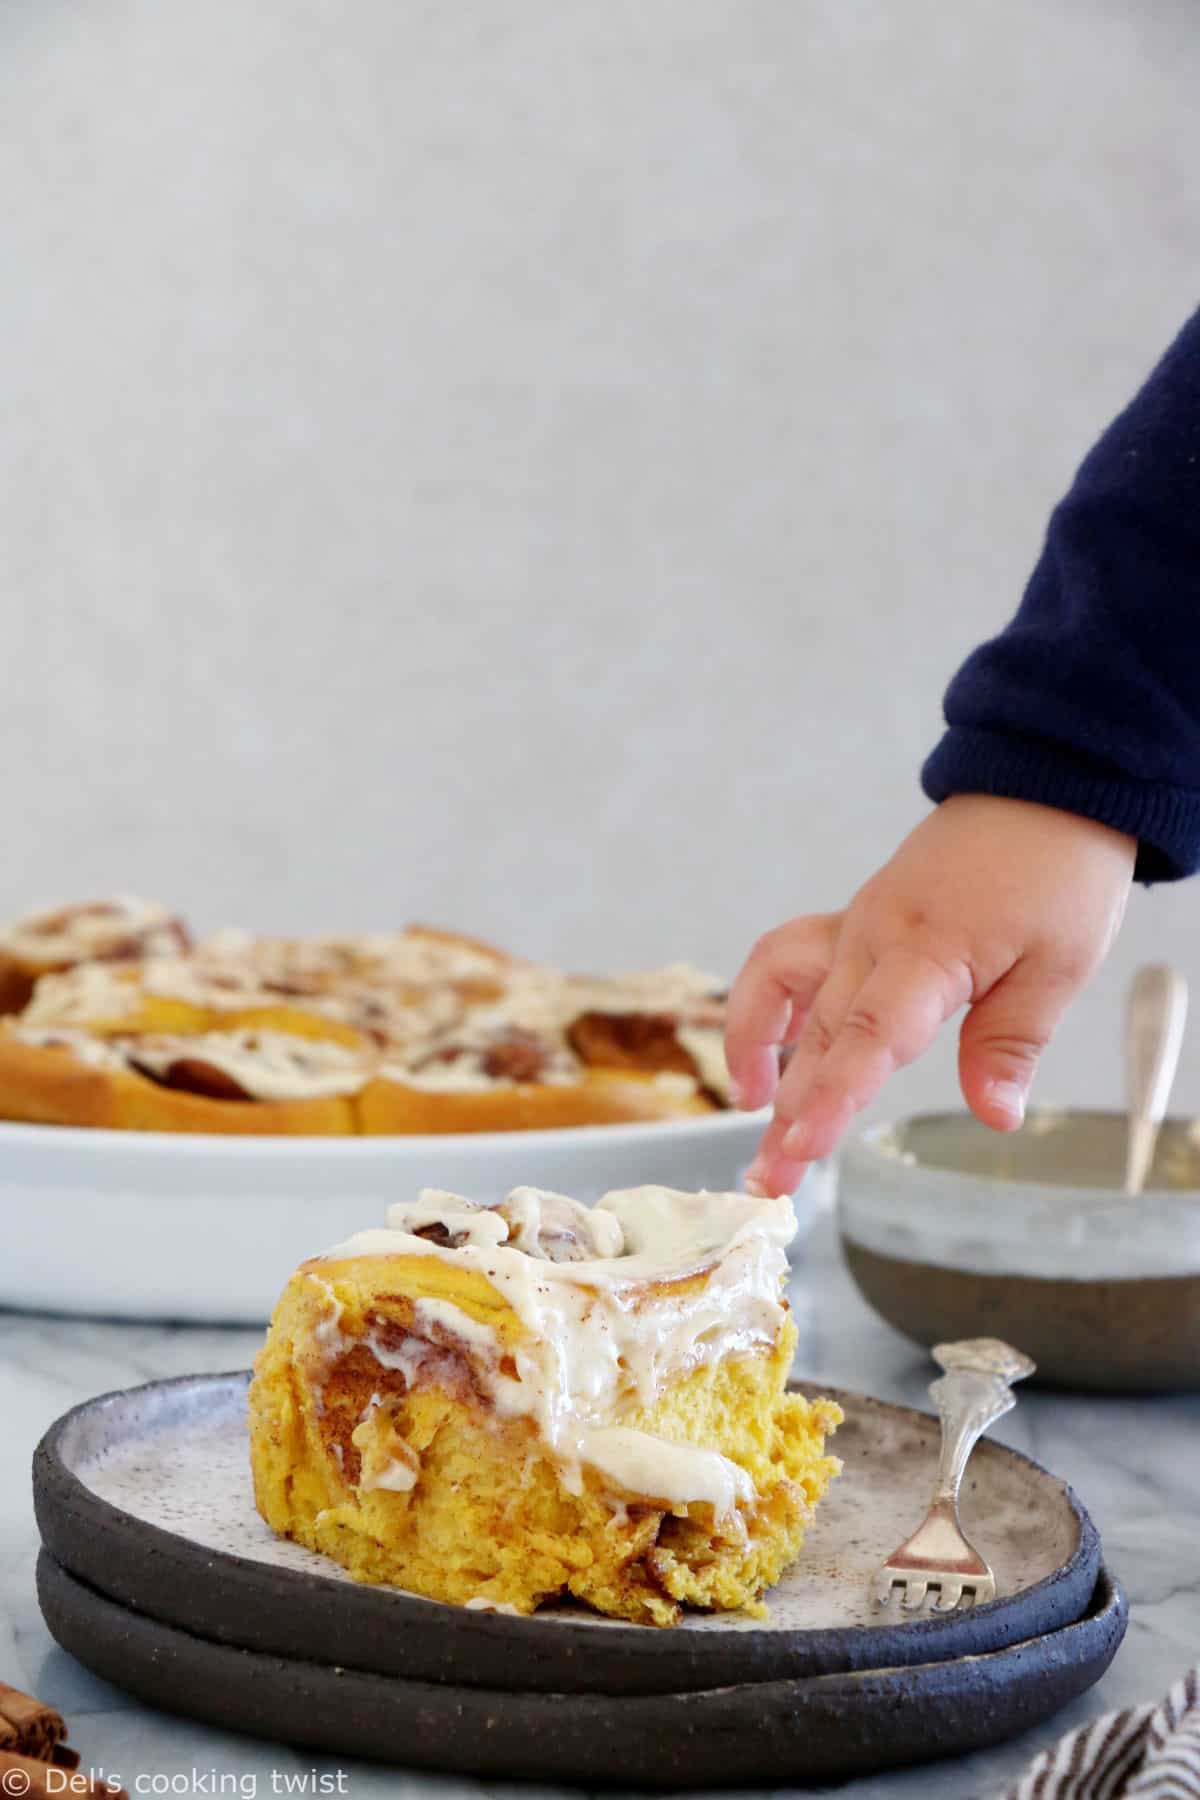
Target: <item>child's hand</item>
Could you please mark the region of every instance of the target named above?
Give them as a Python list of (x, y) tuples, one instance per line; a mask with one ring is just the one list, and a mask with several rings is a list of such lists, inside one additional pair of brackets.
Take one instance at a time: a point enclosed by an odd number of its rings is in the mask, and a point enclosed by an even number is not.
[[(1037, 1062), (1070, 1001), (1099, 965), (1117, 934), (1132, 880), (1136, 841), (1074, 814), (1021, 801), (962, 794), (946, 800), (916, 828), (842, 913), (798, 918), (765, 935), (753, 949), (730, 994), (725, 1048), (740, 1107), (753, 1110), (775, 1100), (775, 1115), (746, 1179), (754, 1192), (792, 1192), (806, 1163), (831, 1151), (859, 1109), (869, 1102), (894, 1070), (915, 1059), (960, 1007), (970, 1007), (960, 1035), (959, 1070), (963, 1094), (976, 1117), (999, 1131), (1019, 1127)], [(795, 1045), (782, 1076), (778, 1075), (776, 1048)]]

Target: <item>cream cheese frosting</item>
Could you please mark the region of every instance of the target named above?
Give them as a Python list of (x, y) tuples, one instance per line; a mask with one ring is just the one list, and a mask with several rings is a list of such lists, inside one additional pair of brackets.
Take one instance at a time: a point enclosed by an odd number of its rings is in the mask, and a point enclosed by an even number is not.
[(680, 1046), (692, 1060), (699, 1084), (727, 1105), (732, 1101), (732, 1081), (724, 1053), (724, 1035), (721, 1027), (681, 1024), (676, 1028), (676, 1038)]
[(133, 954), (178, 949), (184, 937), (181, 923), (161, 904), (130, 895), (119, 896), (45, 910), (23, 918), (0, 931), (0, 948), (35, 966), (50, 966), (112, 956), (116, 950)]
[(43, 975), (37, 982), (32, 998), (21, 1015), (22, 1023), (33, 1027), (54, 1026), (86, 1028), (97, 1023), (121, 1018), (137, 1000), (140, 969), (134, 965), (109, 962), (84, 963), (61, 973)]
[[(611, 1192), (592, 1210), (563, 1195), (526, 1186), (490, 1208), (455, 1194), (431, 1189), (389, 1210), (387, 1227), (361, 1232), (317, 1259), (318, 1268), (359, 1257), (433, 1256), (485, 1277), (520, 1321), (521, 1335), (503, 1346), (492, 1328), (447, 1299), (414, 1301), (413, 1330), (400, 1345), (370, 1344), (379, 1362), (417, 1383), (424, 1362), (445, 1355), (448, 1340), (465, 1359), (499, 1417), (528, 1417), (562, 1465), (564, 1484), (578, 1492), (585, 1464), (613, 1485), (615, 1505), (635, 1494), (676, 1504), (703, 1501), (723, 1516), (754, 1497), (744, 1470), (705, 1446), (665, 1441), (628, 1423), (672, 1379), (731, 1354), (775, 1345), (786, 1318), (786, 1248), (797, 1227), (790, 1200), (645, 1187)], [(313, 1279), (336, 1283), (336, 1271), (312, 1269)]]
[(236, 1011), (252, 1005), (280, 1005), (280, 996), (264, 990), (249, 971), (232, 963), (218, 967), (196, 957), (152, 954), (136, 965), (101, 961), (81, 964), (62, 972), (42, 976), (22, 1017), (31, 1024), (91, 1024), (111, 1022), (137, 1010), (144, 994), (183, 1001), (206, 1009)]
[(190, 958), (177, 957), (148, 959), (139, 972), (145, 992), (165, 998), (181, 1000), (205, 1009), (237, 1011), (252, 1006), (279, 1005), (280, 995), (265, 986), (257, 970), (232, 960), (220, 963), (199, 956)]
[(717, 978), (682, 961), (659, 969), (623, 972), (609, 976), (570, 976), (564, 978), (565, 997), (575, 1017), (584, 1012), (687, 1014), (705, 1009), (721, 991), (721, 984)]
[(360, 1053), (335, 1043), (310, 1040), (275, 1031), (248, 1029), (230, 1032), (183, 1035), (153, 1034), (133, 1040), (116, 1040), (116, 1045), (133, 1065), (161, 1079), (168, 1077), (175, 1066), (186, 1063), (211, 1068), (232, 1081), (249, 1099), (281, 1101), (344, 1095), (359, 1091), (371, 1074)]
[(292, 1004), (408, 1038), (447, 1024), (461, 1013), (462, 1003), (452, 983), (497, 976), (497, 959), (481, 950), (431, 938), (419, 932), (302, 939), (260, 936), (232, 927), (207, 937), (188, 956), (154, 955), (143, 964), (142, 979), (147, 992), (215, 1009)]
[(56, 1048), (66, 1050), (80, 1062), (92, 1068), (114, 1070), (125, 1066), (125, 1060), (109, 1041), (70, 1027), (38, 1026), (8, 1023), (6, 1035), (30, 1046), (40, 1048)]
[(521, 968), (510, 973), (498, 999), (473, 1007), (449, 1024), (405, 1045), (403, 1057), (389, 1058), (381, 1072), (390, 1078), (429, 1092), (487, 1090), (516, 1077), (488, 1066), (498, 1044), (515, 1034), (526, 1033), (542, 1047), (542, 1062), (533, 1078), (542, 1083), (567, 1084), (580, 1080), (587, 1066), (568, 1041), (570, 1028), (584, 1013), (678, 1015), (677, 1040), (696, 1067), (694, 1080), (680, 1072), (667, 1072), (683, 1093), (705, 1088), (726, 1104), (730, 1097), (730, 1080), (725, 1060), (719, 1014), (714, 1014), (714, 979), (680, 963), (666, 969), (605, 978), (567, 976), (553, 969)]
[(368, 972), (373, 980), (421, 986), (445, 980), (454, 981), (496, 975), (508, 961), (500, 953), (447, 935), (412, 927), (396, 931), (321, 936), (311, 939), (261, 937), (233, 927), (211, 935), (199, 947), (199, 953), (219, 963), (241, 960), (257, 968), (266, 979), (287, 979), (298, 971), (329, 975)]
[(510, 1019), (504, 1008), (491, 1006), (474, 1010), (446, 1030), (406, 1045), (402, 1060), (393, 1056), (384, 1061), (381, 1074), (409, 1086), (431, 1092), (486, 1090), (518, 1080), (550, 1084), (570, 1084), (582, 1080), (585, 1067), (562, 1038)]

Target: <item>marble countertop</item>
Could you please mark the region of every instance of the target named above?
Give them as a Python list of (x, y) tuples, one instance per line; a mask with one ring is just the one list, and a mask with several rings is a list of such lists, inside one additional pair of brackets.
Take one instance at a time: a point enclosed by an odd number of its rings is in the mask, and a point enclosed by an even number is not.
[[(146, 1326), (0, 1312), (0, 1412), (7, 1449), (0, 1481), (0, 1675), (62, 1709), (87, 1766), (121, 1778), (144, 1794), (232, 1793), (249, 1800), (278, 1793), (344, 1793), (363, 1800), (404, 1792), (455, 1797), (484, 1794), (496, 1785), (410, 1774), (344, 1759), (322, 1759), (152, 1712), (90, 1674), (54, 1644), (40, 1618), (33, 1587), (37, 1540), (27, 1475), (34, 1446), (49, 1423), (67, 1408), (96, 1393), (164, 1376), (249, 1365), (260, 1334), (240, 1329)], [(1195, 1496), (1200, 1486), (1200, 1398), (1110, 1399), (1065, 1396), (1026, 1390), (1017, 1409), (997, 1426), (995, 1435), (1036, 1458), (1075, 1485), (1101, 1530), (1107, 1559), (1130, 1594), (1131, 1618), (1127, 1638), (1104, 1682), (1046, 1726), (1002, 1748), (950, 1763), (875, 1776), (820, 1791), (858, 1800), (992, 1800), (1038, 1749), (1069, 1727), (1112, 1707), (1160, 1695), (1200, 1652), (1200, 1559), (1196, 1551)], [(934, 1369), (922, 1354), (876, 1319), (859, 1298), (837, 1257), (829, 1218), (822, 1217), (800, 1256), (792, 1297), (800, 1330), (799, 1373), (901, 1402), (922, 1404)]]

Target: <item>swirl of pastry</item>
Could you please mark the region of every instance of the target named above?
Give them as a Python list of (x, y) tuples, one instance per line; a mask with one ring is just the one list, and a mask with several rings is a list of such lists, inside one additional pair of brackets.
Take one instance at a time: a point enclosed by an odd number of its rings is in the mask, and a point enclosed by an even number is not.
[(130, 895), (70, 904), (30, 914), (0, 930), (0, 1012), (18, 1011), (27, 1003), (40, 976), (89, 963), (137, 961), (149, 956), (176, 953), (188, 947), (190, 937), (182, 921), (161, 904)]

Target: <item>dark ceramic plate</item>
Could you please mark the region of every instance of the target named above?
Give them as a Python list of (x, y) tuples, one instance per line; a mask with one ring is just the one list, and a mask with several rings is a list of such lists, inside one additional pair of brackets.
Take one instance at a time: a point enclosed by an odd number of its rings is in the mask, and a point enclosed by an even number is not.
[(987, 1655), (945, 1662), (678, 1693), (616, 1696), (557, 1693), (517, 1693), (408, 1680), (233, 1649), (126, 1610), (75, 1579), (43, 1551), (38, 1567), (39, 1599), (46, 1622), (58, 1642), (88, 1667), (149, 1704), (221, 1727), (308, 1748), (487, 1778), (512, 1777), (596, 1786), (673, 1787), (799, 1786), (981, 1749), (1028, 1730), (1076, 1697), (1104, 1674), (1124, 1634), (1128, 1606), (1120, 1589), (1103, 1568), (1085, 1617), (1055, 1632)]
[(990, 1652), (1054, 1632), (1083, 1615), (1096, 1585), (1101, 1551), (1094, 1527), (1072, 1491), (1042, 1468), (999, 1444), (984, 1441), (972, 1457), (963, 1499), (963, 1522), (998, 1574), (1000, 1598), (988, 1605), (943, 1617), (879, 1611), (870, 1597), (870, 1576), (922, 1517), (932, 1485), (939, 1436), (936, 1420), (913, 1410), (834, 1391), (848, 1416), (835, 1441), (846, 1467), (820, 1508), (799, 1561), (770, 1594), (767, 1622), (732, 1615), (694, 1616), (672, 1631), (602, 1621), (580, 1608), (550, 1608), (529, 1619), (491, 1615), (353, 1583), (331, 1561), (274, 1537), (253, 1509), (245, 1438), (245, 1373), (168, 1381), (105, 1396), (72, 1410), (50, 1429), (34, 1457), (35, 1502), (43, 1542), (60, 1565), (118, 1605), (220, 1645), (413, 1680), (533, 1692), (645, 1695), (931, 1663)]

